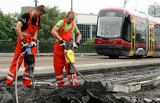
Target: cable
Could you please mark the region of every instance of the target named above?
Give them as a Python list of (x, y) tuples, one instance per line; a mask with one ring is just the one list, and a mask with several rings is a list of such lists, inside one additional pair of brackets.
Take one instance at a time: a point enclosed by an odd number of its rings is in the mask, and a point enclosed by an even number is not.
[(23, 52), (22, 52), (18, 58), (17, 62), (16, 63), (16, 71), (15, 84), (15, 93), (16, 99), (16, 103), (19, 103), (18, 98), (17, 85), (17, 78), (18, 66), (19, 59), (27, 52), (25, 51)]

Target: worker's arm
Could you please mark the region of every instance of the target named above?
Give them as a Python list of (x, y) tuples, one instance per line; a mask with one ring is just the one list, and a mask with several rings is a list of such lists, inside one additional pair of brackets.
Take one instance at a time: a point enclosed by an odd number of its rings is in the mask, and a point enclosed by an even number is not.
[(18, 21), (18, 22), (15, 29), (16, 31), (17, 36), (18, 34), (18, 39), (19, 37), (22, 43), (22, 48), (26, 46), (27, 46), (27, 44), (25, 40), (23, 38), (21, 28), (23, 25), (21, 21)]
[(37, 30), (34, 35), (34, 39), (37, 39), (38, 31), (39, 30)]
[(34, 38), (32, 42), (31, 43), (32, 46), (37, 46), (37, 42), (39, 41), (37, 41), (38, 29), (34, 34)]
[(21, 21), (18, 21), (18, 22), (15, 29), (16, 31), (17, 36), (20, 38), (21, 41), (23, 39), (21, 31), (21, 28), (23, 25)]
[(79, 30), (76, 24), (73, 25), (75, 25), (74, 30), (74, 31), (77, 36), (77, 40), (76, 40), (74, 44), (73, 42), (73, 46), (74, 48), (78, 48), (78, 47), (80, 44), (81, 38), (82, 40), (82, 35)]
[(77, 38), (76, 43), (77, 41), (80, 45), (81, 38), (82, 40), (82, 35), (79, 30), (76, 24), (74, 24), (74, 33), (76, 34)]
[(53, 37), (54, 37), (60, 41), (63, 39), (59, 36), (58, 32), (60, 28), (58, 25), (56, 25), (52, 28), (51, 33)]
[(82, 39), (82, 35), (81, 35), (80, 31), (75, 34), (77, 34), (77, 38), (76, 42), (80, 43), (81, 39)]

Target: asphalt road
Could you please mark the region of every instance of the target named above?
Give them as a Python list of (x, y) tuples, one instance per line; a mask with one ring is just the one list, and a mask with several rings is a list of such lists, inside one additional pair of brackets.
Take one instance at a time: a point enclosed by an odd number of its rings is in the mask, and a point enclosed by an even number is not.
[[(127, 65), (128, 62), (132, 63), (130, 62), (134, 63), (132, 64), (133, 66), (136, 61), (136, 63), (139, 62), (145, 62), (145, 60), (147, 64), (150, 60), (150, 63), (155, 63), (160, 61), (160, 58), (149, 58), (135, 59), (131, 59), (126, 57), (122, 57), (118, 59), (110, 59), (106, 56), (102, 56), (96, 55), (97, 56), (93, 55), (95, 56), (89, 55), (91, 56), (87, 55), (82, 55), (84, 54), (76, 56), (75, 57), (75, 65), (82, 65), (82, 66), (86, 64), (95, 64), (104, 63), (108, 64), (115, 63), (113, 64), (122, 63), (126, 63), (126, 64), (127, 66), (128, 64)], [(53, 66), (53, 56), (40, 56), (36, 57), (36, 67), (44, 67)], [(1, 58), (0, 61), (0, 69), (8, 69), (11, 63), (13, 57), (9, 56), (10, 57), (4, 56), (6, 57), (2, 56), (4, 57), (0, 57)], [(23, 68), (23, 64), (22, 63), (21, 68)]]
[[(75, 57), (75, 64), (79, 65), (79, 64), (83, 65), (84, 64), (88, 64), (103, 63), (107, 63), (118, 62), (123, 60), (124, 61), (128, 60), (127, 58), (117, 59), (109, 59), (108, 57), (102, 56), (94, 56), (82, 55), (84, 54), (76, 56)], [(36, 59), (36, 67), (53, 66), (53, 56), (37, 56)], [(0, 63), (1, 69), (5, 69), (9, 68), (10, 65), (13, 57), (9, 56), (10, 57), (0, 57), (1, 58)], [(22, 63), (21, 68), (23, 68), (23, 64)]]
[[(89, 71), (97, 69), (103, 69), (101, 68), (108, 69), (106, 68), (112, 69), (114, 67), (134, 66), (140, 65), (155, 64), (160, 63), (160, 58), (149, 58), (135, 59), (131, 59), (126, 57), (122, 57), (118, 59), (110, 59), (106, 56), (94, 55), (85, 54), (75, 55), (75, 67), (79, 69), (77, 70), (87, 70)], [(53, 55), (52, 55), (44, 54), (46, 55), (37, 56), (36, 61), (35, 70), (35, 74), (53, 73), (54, 73), (53, 66)], [(0, 56), (0, 76), (5, 76), (8, 72), (11, 62), (13, 57), (11, 56)], [(22, 64), (18, 73), (23, 73), (24, 69), (24, 68), (23, 64)]]

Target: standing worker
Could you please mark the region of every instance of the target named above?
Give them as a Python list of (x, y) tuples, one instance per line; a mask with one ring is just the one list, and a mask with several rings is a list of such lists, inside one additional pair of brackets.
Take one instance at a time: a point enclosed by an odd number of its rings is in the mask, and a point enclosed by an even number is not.
[(82, 37), (80, 32), (76, 25), (73, 21), (75, 17), (75, 13), (73, 11), (69, 11), (66, 16), (64, 20), (62, 20), (58, 21), (56, 25), (52, 28), (51, 34), (56, 38), (56, 42), (55, 40), (53, 51), (54, 51), (54, 67), (56, 78), (56, 82), (57, 80), (58, 87), (61, 87), (65, 85), (64, 82), (63, 73), (63, 69), (65, 66), (66, 73), (68, 80), (69, 82), (70, 80), (70, 85), (78, 86), (78, 83), (76, 74), (76, 70), (74, 70), (74, 83), (72, 83), (72, 79), (71, 75), (68, 74), (68, 65), (66, 64), (64, 52), (64, 48), (63, 46), (65, 45), (65, 41), (67, 42), (71, 42), (72, 40), (72, 36), (73, 38), (72, 34), (75, 33), (77, 35), (77, 39), (75, 43), (74, 47), (78, 48), (79, 44), (80, 46), (80, 41)]
[[(12, 85), (15, 78), (16, 70), (16, 65), (18, 61), (18, 70), (23, 62), (24, 56), (23, 56), (17, 61), (21, 53), (25, 51), (25, 47), (26, 47), (28, 42), (29, 43), (32, 45), (31, 51), (33, 54), (35, 60), (36, 54), (37, 37), (37, 35), (38, 29), (40, 25), (40, 17), (44, 14), (46, 13), (45, 6), (43, 5), (38, 5), (33, 11), (28, 13), (24, 13), (20, 19), (19, 20), (16, 26), (15, 31), (16, 29), (16, 34), (18, 35), (17, 42), (15, 50), (15, 53), (11, 64), (10, 67), (9, 73), (7, 75), (6, 81), (6, 85)], [(32, 81), (31, 78), (27, 77), (29, 76), (29, 74), (28, 66), (25, 60), (24, 61), (24, 65), (25, 69), (22, 80), (23, 82), (23, 86), (30, 86), (32, 85)], [(35, 61), (34, 64), (35, 66)]]

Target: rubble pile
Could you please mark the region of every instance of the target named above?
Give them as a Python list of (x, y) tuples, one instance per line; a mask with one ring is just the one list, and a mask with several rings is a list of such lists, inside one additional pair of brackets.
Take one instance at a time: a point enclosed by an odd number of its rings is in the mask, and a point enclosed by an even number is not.
[[(70, 85), (62, 87), (61, 87), (57, 89), (54, 87), (47, 85), (36, 86), (36, 88), (35, 89), (31, 87), (30, 88), (21, 86), (18, 86), (18, 99), (19, 103), (109, 103), (114, 101), (110, 98), (114, 96), (109, 96), (110, 94), (108, 95), (106, 90), (104, 86), (102, 84), (98, 83), (87, 82), (82, 85), (77, 86), (79, 87), (69, 86)], [(0, 103), (15, 103), (16, 101), (15, 93), (15, 89), (14, 85), (10, 86), (0, 85)]]

